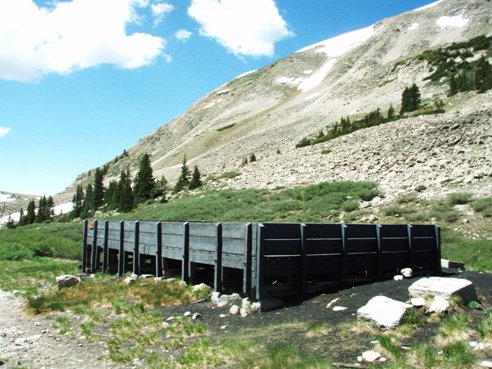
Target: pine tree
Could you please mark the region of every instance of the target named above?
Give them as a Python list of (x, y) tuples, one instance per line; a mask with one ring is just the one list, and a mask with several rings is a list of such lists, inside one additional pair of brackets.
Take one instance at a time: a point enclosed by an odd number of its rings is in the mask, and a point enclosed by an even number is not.
[(406, 112), (411, 112), (415, 111), (420, 107), (421, 101), (421, 97), (420, 92), (418, 86), (414, 83), (410, 88), (406, 87), (402, 94), (400, 115)]
[(474, 87), (479, 93), (483, 93), (488, 90), (492, 88), (492, 69), (486, 58), (482, 57), (477, 63), (475, 74), (474, 83)]
[(197, 165), (195, 165), (191, 180), (189, 185), (189, 189), (192, 190), (198, 188), (202, 186), (201, 175)]
[(51, 221), (55, 214), (54, 213), (54, 200), (52, 196), (49, 196), (46, 201), (44, 212), (44, 221)]
[(166, 195), (168, 180), (163, 176), (162, 175), (160, 179), (156, 181), (155, 191), (155, 195), (156, 197), (160, 197), (160, 202), (163, 203), (167, 202), (167, 193)]
[(395, 110), (392, 105), (391, 103), (387, 113), (387, 118), (388, 120), (392, 120), (395, 119)]
[(36, 223), (41, 223), (45, 220), (46, 208), (47, 198), (43, 195), (44, 196), (40, 198), (38, 205), (38, 210), (36, 216)]
[(131, 182), (129, 169), (120, 173), (120, 179), (118, 187), (119, 200), (118, 205), (118, 210), (122, 212), (128, 212), (133, 209), (134, 203), (133, 191), (131, 186)]
[(117, 181), (110, 181), (110, 182), (106, 191), (105, 200), (105, 205), (108, 210), (114, 210), (118, 208), (119, 204), (119, 189), (118, 191), (119, 186)]
[(187, 165), (186, 156), (184, 156), (183, 161), (183, 163), (181, 169), (181, 174), (177, 181), (173, 190), (174, 193), (177, 193), (183, 190), (188, 187), (189, 187), (190, 181), (190, 171)]
[(94, 191), (93, 186), (90, 182), (86, 187), (85, 192), (85, 197), (81, 217), (84, 218), (88, 217), (91, 213), (94, 208)]
[(155, 187), (155, 181), (153, 177), (153, 173), (150, 160), (150, 156), (146, 152), (142, 157), (139, 165), (139, 169), (135, 178), (134, 183), (135, 204), (141, 203), (154, 197)]
[(71, 213), (71, 217), (73, 218), (77, 218), (81, 217), (83, 210), (84, 199), (85, 199), (83, 187), (80, 183), (76, 188), (76, 191), (72, 199), (73, 209)]
[(253, 162), (257, 161), (257, 159), (254, 153), (253, 152), (250, 156), (249, 162), (251, 162), (249, 163)]
[(23, 208), (20, 209), (18, 225), (21, 226), (25, 224), (25, 219), (24, 212)]
[(96, 210), (101, 207), (104, 203), (104, 191), (105, 191), (103, 183), (103, 172), (98, 168), (96, 168), (95, 175), (94, 183), (94, 187), (93, 189), (94, 191), (93, 206), (92, 210)]
[(29, 203), (27, 208), (27, 212), (25, 224), (31, 224), (35, 223), (36, 217), (36, 208), (35, 201), (33, 198)]

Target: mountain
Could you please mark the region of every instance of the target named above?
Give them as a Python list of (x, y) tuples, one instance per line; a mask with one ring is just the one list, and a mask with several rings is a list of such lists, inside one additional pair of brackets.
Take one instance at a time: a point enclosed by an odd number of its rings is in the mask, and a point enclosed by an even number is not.
[[(154, 131), (129, 149), (127, 153), (106, 164), (106, 181), (117, 177), (121, 169), (129, 166), (133, 172), (137, 171), (139, 158), (145, 153), (150, 153), (155, 177), (163, 175), (173, 184), (179, 174), (180, 166), (185, 155), (190, 165), (197, 164), (214, 188), (228, 187), (239, 188), (281, 188), (329, 180), (353, 179), (378, 181), (390, 199), (402, 192), (417, 189), (425, 196), (433, 197), (449, 191), (468, 190), (478, 194), (490, 194), (492, 187), (491, 153), (492, 149), (491, 119), (492, 111), (491, 91), (481, 94), (468, 92), (448, 97), (448, 75), (436, 80), (436, 67), (431, 56), (440, 55), (436, 50), (483, 35), (492, 36), (492, 0), (442, 0), (422, 8), (384, 20), (364, 29), (353, 31), (302, 49), (261, 69), (237, 77), (196, 102), (188, 111)], [(305, 136), (315, 136), (321, 129), (325, 132), (343, 116), (358, 119), (379, 108), (384, 115), (391, 104), (399, 111), (402, 91), (413, 83), (418, 85), (424, 105), (431, 107), (443, 100), (445, 113), (414, 116), (354, 132), (314, 146), (296, 148), (296, 144)], [(491, 49), (479, 50), (464, 43), (459, 56), (450, 58), (453, 63), (472, 62), (483, 56), (491, 57)], [(87, 182), (90, 173), (82, 173), (66, 192), (59, 195), (59, 201), (69, 201), (75, 184)], [(257, 158), (256, 162), (242, 165), (244, 158), (254, 153)]]

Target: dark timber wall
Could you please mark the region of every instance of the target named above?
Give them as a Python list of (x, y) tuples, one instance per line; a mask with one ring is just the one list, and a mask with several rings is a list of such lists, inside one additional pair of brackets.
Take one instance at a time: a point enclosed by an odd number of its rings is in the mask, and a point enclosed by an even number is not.
[(436, 225), (383, 225), (347, 224), (255, 223), (160, 222), (144, 221), (119, 221), (85, 220), (84, 225), (83, 256), (82, 267), (84, 272), (100, 271), (122, 275), (128, 272), (138, 274), (152, 274), (159, 277), (179, 274), (183, 280), (193, 283), (205, 282), (211, 284), (216, 291), (236, 291), (258, 299), (264, 296), (312, 292), (338, 286), (344, 286), (392, 277), (404, 267), (410, 267), (418, 274), (440, 273), (440, 227)]

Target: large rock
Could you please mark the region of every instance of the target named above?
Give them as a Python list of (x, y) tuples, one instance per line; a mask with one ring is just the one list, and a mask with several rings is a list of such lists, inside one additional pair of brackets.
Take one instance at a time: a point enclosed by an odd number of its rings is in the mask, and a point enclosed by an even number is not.
[(463, 304), (468, 304), (470, 301), (477, 300), (477, 296), (476, 291), (471, 281), (465, 279), (438, 277), (430, 277), (426, 278), (422, 278), (412, 284), (409, 288), (410, 297), (421, 297), (432, 296), (436, 297), (439, 296), (448, 301), (451, 296), (458, 296)]
[(74, 275), (63, 275), (56, 277), (56, 281), (59, 289), (67, 288), (70, 287), (74, 286), (80, 283), (82, 280), (78, 277)]
[(359, 318), (367, 319), (375, 322), (380, 326), (387, 328), (393, 328), (397, 326), (405, 312), (407, 308), (412, 308), (412, 305), (397, 301), (384, 296), (375, 296), (366, 305), (358, 309), (357, 314)]

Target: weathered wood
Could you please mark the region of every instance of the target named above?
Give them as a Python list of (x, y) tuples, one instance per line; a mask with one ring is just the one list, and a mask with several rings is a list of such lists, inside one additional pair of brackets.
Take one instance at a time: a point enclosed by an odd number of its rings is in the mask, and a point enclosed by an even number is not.
[(103, 255), (103, 273), (107, 273), (108, 272), (109, 260), (109, 240), (108, 236), (109, 228), (109, 222), (105, 220), (104, 224), (104, 228)]
[(252, 228), (252, 224), (248, 223), (246, 226), (246, 238), (245, 249), (244, 253), (245, 257), (243, 273), (243, 293), (248, 294), (246, 295), (251, 295), (252, 273), (253, 264), (252, 261), (252, 248), (253, 243)]
[(155, 251), (156, 257), (156, 265), (155, 276), (157, 277), (161, 277), (163, 268), (162, 261), (162, 224), (163, 223), (159, 222), (156, 225), (157, 242), (156, 253)]
[(182, 231), (183, 236), (182, 253), (182, 280), (188, 283), (190, 280), (190, 251), (189, 253), (190, 247), (189, 239), (190, 233), (190, 224), (187, 222), (182, 225), (183, 230)]
[(120, 241), (118, 265), (118, 275), (121, 276), (126, 272), (125, 267), (125, 244), (124, 240), (125, 226), (125, 222), (121, 220), (120, 225)]
[(82, 272), (86, 274), (87, 268), (87, 259), (88, 239), (88, 221), (86, 218), (83, 223), (83, 243), (82, 262)]
[(133, 261), (133, 273), (137, 275), (140, 275), (140, 251), (139, 236), (140, 236), (139, 232), (140, 222), (136, 220), (134, 227), (134, 240)]
[(215, 238), (216, 242), (215, 253), (215, 257), (214, 280), (214, 291), (221, 291), (222, 287), (223, 268), (222, 267), (222, 224), (218, 223), (215, 227)]
[(300, 224), (300, 243), (301, 259), (299, 265), (299, 276), (300, 274), (299, 283), (299, 288), (301, 293), (304, 293), (306, 289), (306, 273), (307, 275), (306, 266), (306, 225), (304, 224)]
[(263, 245), (264, 241), (264, 232), (265, 228), (263, 224), (258, 225), (257, 250), (257, 255), (256, 260), (257, 264), (256, 269), (256, 283), (255, 285), (256, 299), (260, 300), (263, 296), (264, 276), (263, 277), (264, 269), (264, 262), (265, 262)]
[(94, 273), (97, 271), (98, 255), (98, 244), (97, 240), (98, 224), (98, 220), (95, 220), (94, 223), (93, 239), (92, 248), (91, 272)]

